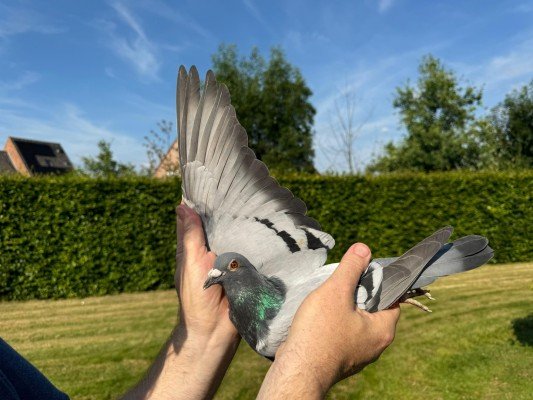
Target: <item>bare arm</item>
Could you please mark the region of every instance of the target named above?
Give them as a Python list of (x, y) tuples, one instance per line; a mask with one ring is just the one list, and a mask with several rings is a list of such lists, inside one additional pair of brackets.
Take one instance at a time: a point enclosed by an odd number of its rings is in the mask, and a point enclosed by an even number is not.
[(258, 395), (258, 399), (322, 399), (335, 383), (362, 370), (365, 366), (375, 361), (393, 340), (400, 311), (398, 307), (371, 314), (357, 308), (354, 304), (354, 292), (360, 277), (370, 260), (370, 250), (365, 244), (355, 244), (348, 250), (334, 274), (321, 286), (309, 295), (300, 307), (294, 319), (287, 339), (277, 352), (275, 360), (268, 372)]
[(143, 379), (122, 398), (126, 400), (135, 399), (159, 399), (163, 400), (186, 399), (203, 399), (213, 397), (231, 361), (236, 350), (238, 341), (234, 341), (232, 346), (227, 346), (227, 342), (214, 338), (199, 338), (187, 337), (187, 334), (177, 327), (167, 342)]
[(215, 290), (203, 291), (203, 283), (208, 271), (213, 265), (215, 255), (207, 250), (200, 218), (194, 211), (181, 204), (178, 208), (178, 240), (177, 263), (175, 282), (180, 302), (180, 323), (173, 331), (170, 338), (141, 382), (124, 395), (123, 400), (140, 399), (155, 399), (162, 400), (211, 398), (216, 391), (234, 355), (240, 341), (240, 337), (229, 319), (227, 299), (223, 296), (221, 287)]

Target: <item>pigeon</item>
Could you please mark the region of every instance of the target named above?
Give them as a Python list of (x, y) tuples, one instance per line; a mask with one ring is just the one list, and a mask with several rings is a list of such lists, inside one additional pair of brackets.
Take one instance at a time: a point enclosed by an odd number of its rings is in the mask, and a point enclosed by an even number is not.
[[(217, 81), (212, 71), (208, 71), (202, 88), (197, 70), (193, 65), (188, 72), (181, 65), (178, 75), (176, 100), (179, 155), (183, 202), (201, 216), (208, 249), (217, 255), (214, 265), (206, 277), (204, 290), (216, 284), (221, 285), (229, 304), (229, 317), (243, 339), (260, 355), (273, 360), (277, 350), (286, 338), (296, 311), (308, 294), (322, 284), (337, 269), (338, 263), (325, 265), (328, 251), (333, 248), (335, 242), (331, 235), (321, 230), (319, 223), (306, 215), (307, 209), (305, 203), (271, 177), (267, 168), (248, 146), (246, 131), (239, 123), (226, 86)], [(486, 238), (473, 234), (448, 243), (452, 227), (444, 227), (420, 242), (399, 257), (372, 259), (362, 276), (354, 294), (354, 303), (361, 309), (371, 312), (387, 309), (398, 302), (408, 302), (430, 312), (430, 310), (412, 297), (423, 295), (432, 298), (425, 287), (440, 277), (473, 269), (487, 262), (494, 255)]]

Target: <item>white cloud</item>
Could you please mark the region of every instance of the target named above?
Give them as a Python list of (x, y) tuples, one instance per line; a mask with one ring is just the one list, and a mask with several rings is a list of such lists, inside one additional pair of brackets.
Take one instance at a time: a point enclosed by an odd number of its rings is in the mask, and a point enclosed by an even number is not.
[(274, 30), (272, 28), (266, 21), (254, 2), (253, 0), (242, 0), (243, 3), (248, 11), (257, 22), (270, 34), (274, 34)]
[(381, 13), (383, 13), (387, 11), (392, 7), (395, 2), (395, 0), (378, 0), (378, 11)]
[(158, 74), (160, 67), (160, 62), (157, 57), (157, 46), (149, 39), (144, 30), (141, 23), (125, 5), (117, 2), (111, 5), (122, 23), (129, 29), (132, 37), (127, 38), (118, 34), (116, 24), (108, 21), (99, 21), (97, 26), (106, 33), (109, 39), (109, 45), (116, 55), (131, 65), (141, 77), (151, 80), (159, 80)]
[(27, 9), (11, 7), (0, 3), (0, 39), (6, 39), (12, 36), (32, 32), (44, 34), (56, 34), (66, 32), (65, 28), (54, 25), (46, 21), (44, 17), (36, 12)]
[(519, 4), (513, 8), (512, 7), (512, 11), (522, 13), (529, 13), (533, 12), (533, 4), (529, 1)]
[(533, 76), (533, 37), (533, 32), (527, 32), (511, 39), (505, 48), (505, 52), (496, 54), (489, 58), (477, 61), (475, 64), (471, 63), (453, 62), (449, 63), (453, 70), (457, 72), (459, 76), (465, 76), (471, 84), (477, 87), (483, 87), (484, 103), (490, 108), (502, 99), (505, 94), (518, 87), (529, 82)]
[(493, 84), (520, 78), (531, 78), (533, 75), (533, 37), (529, 37), (513, 48), (506, 54), (497, 56), (491, 59), (485, 69), (484, 75), (487, 81)]
[(165, 2), (158, 0), (146, 0), (140, 2), (138, 5), (148, 12), (178, 24), (204, 39), (212, 42), (219, 40), (207, 29), (198, 23), (194, 18), (189, 15), (183, 14), (182, 6), (179, 11), (172, 7), (168, 6)]
[(41, 76), (37, 73), (32, 71), (25, 71), (22, 75), (15, 79), (8, 81), (0, 81), (0, 94), (11, 91), (15, 91), (19, 90), (36, 82), (40, 80)]
[(148, 41), (145, 33), (139, 22), (135, 19), (129, 10), (122, 4), (117, 2), (112, 4), (112, 6), (115, 10), (121, 19), (142, 39)]

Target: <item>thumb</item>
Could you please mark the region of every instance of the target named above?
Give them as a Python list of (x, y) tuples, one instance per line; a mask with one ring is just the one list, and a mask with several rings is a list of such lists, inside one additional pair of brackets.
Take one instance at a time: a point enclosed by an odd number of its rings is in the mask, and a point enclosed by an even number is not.
[(362, 273), (365, 271), (370, 261), (371, 255), (370, 249), (364, 243), (354, 243), (348, 250), (343, 257), (338, 267), (328, 280), (341, 292), (341, 296), (349, 300), (351, 305), (353, 304), (354, 298), (354, 293)]
[(198, 214), (192, 209), (182, 203), (177, 208), (178, 219), (177, 223), (178, 249), (193, 254), (200, 249), (205, 246), (205, 238), (201, 220)]

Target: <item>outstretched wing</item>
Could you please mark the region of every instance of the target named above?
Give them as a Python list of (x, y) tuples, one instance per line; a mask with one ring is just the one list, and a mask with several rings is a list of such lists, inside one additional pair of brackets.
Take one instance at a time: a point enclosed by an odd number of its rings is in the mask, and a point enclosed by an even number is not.
[[(246, 130), (239, 124), (226, 85), (217, 82), (213, 73), (208, 71), (202, 92), (197, 70), (193, 65), (188, 74), (182, 65), (178, 76), (177, 101), (179, 153), (182, 182), (183, 200), (201, 216), (210, 249), (218, 254), (231, 251), (240, 253), (250, 260), (262, 273), (269, 275), (283, 275), (283, 264), (276, 261), (294, 253), (306, 252), (306, 259), (312, 258), (312, 262), (304, 267), (315, 268), (325, 262), (327, 251), (334, 246), (334, 239), (328, 234), (321, 231), (318, 223), (306, 215), (307, 209), (305, 203), (271, 177), (265, 164), (258, 160), (248, 145)], [(293, 268), (299, 268), (299, 262)]]

